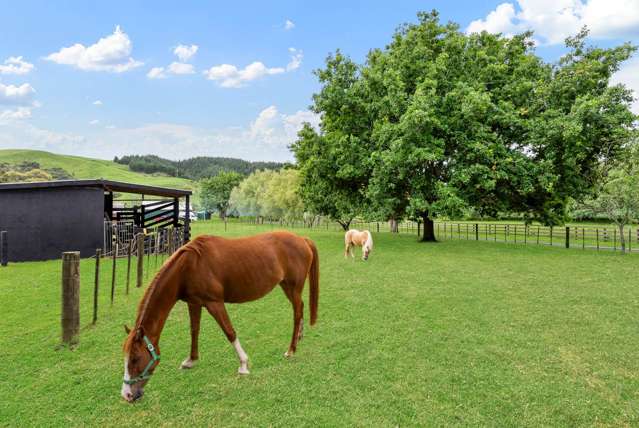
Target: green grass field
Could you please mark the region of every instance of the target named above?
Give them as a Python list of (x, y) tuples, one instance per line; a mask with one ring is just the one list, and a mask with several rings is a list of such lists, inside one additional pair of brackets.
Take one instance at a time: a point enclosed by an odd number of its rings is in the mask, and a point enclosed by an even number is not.
[[(375, 234), (375, 248), (368, 262), (343, 260), (341, 232), (297, 231), (312, 237), (319, 246), (321, 261), (319, 320), (315, 328), (307, 328), (297, 353), (291, 360), (284, 359), (292, 328), (292, 311), (286, 298), (278, 289), (258, 302), (229, 306), (229, 313), (251, 362), (251, 375), (240, 378), (236, 373), (238, 363), (233, 350), (211, 317), (203, 315), (199, 365), (189, 372), (177, 369), (189, 350), (188, 316), (185, 304), (177, 303), (166, 325), (161, 341), (162, 361), (140, 402), (128, 405), (121, 398), (123, 323), (132, 324), (142, 289), (133, 289), (129, 296), (124, 296), (123, 268), (119, 272), (115, 305), (109, 306), (110, 262), (104, 261), (98, 326), (90, 327), (93, 260), (82, 261), (81, 315), (83, 328), (77, 350), (55, 349), (59, 342), (60, 262), (18, 263), (0, 269), (1, 320), (0, 325), (0, 425), (31, 426), (143, 426), (536, 426), (630, 426), (639, 424), (639, 361), (637, 357), (639, 294), (637, 274), (639, 256), (471, 241), (447, 241), (435, 244), (419, 244), (412, 235)], [(226, 235), (236, 236), (254, 233), (271, 227), (230, 224)], [(225, 234), (219, 223), (199, 222), (194, 225), (195, 233)]]
[(43, 151), (5, 149), (0, 151), (0, 162), (5, 162), (13, 164), (25, 161), (37, 162), (44, 168), (60, 167), (78, 179), (97, 179), (101, 178), (110, 180), (164, 187), (196, 190), (193, 182), (189, 180), (180, 178), (157, 174), (146, 174), (130, 171), (126, 165), (122, 165), (108, 160), (103, 160), (66, 155), (55, 154)]

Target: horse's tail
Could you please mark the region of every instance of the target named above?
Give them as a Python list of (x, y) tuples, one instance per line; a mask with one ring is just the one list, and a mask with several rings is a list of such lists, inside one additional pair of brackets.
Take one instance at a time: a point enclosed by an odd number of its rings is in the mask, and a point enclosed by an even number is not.
[(309, 272), (309, 278), (310, 288), (309, 292), (310, 314), (310, 324), (313, 325), (317, 322), (318, 303), (319, 297), (319, 258), (317, 249), (315, 243), (308, 238), (305, 239), (312, 252), (312, 260)]

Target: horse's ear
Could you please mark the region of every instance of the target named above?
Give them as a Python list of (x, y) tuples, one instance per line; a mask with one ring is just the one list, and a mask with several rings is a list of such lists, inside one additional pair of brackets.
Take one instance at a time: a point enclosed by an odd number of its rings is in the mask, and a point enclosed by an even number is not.
[(125, 331), (127, 335), (130, 333), (131, 329), (125, 324), (123, 326)]
[(142, 340), (143, 336), (145, 335), (144, 328), (141, 326), (136, 329), (136, 340)]

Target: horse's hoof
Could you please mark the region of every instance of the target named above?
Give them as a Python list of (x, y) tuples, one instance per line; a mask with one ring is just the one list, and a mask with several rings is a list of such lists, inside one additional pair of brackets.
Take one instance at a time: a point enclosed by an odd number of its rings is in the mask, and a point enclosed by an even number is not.
[(248, 368), (243, 367), (239, 367), (238, 370), (238, 374), (242, 375), (246, 375), (250, 374)]
[(180, 368), (183, 369), (190, 369), (194, 367), (196, 365), (197, 361), (198, 360), (193, 360), (190, 358), (186, 358), (181, 364)]
[(288, 352), (285, 352), (284, 356), (285, 358), (289, 358), (293, 356), (294, 354), (294, 352), (286, 351)]

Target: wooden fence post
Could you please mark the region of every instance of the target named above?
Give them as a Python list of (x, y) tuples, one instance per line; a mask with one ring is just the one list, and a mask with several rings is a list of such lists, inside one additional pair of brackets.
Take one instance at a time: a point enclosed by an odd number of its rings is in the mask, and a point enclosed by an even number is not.
[(62, 339), (63, 343), (70, 345), (78, 342), (79, 326), (80, 321), (79, 308), (80, 268), (80, 252), (64, 252), (62, 256), (62, 313), (61, 317), (62, 333)]
[[(145, 278), (148, 279), (148, 277), (150, 269), (150, 259), (152, 251), (151, 242), (149, 242), (149, 246), (147, 251), (146, 252), (146, 265)], [(149, 239), (152, 239), (152, 234), (149, 235)]]
[(6, 231), (1, 231), (0, 234), (0, 265), (3, 266), (7, 266), (8, 264), (8, 232)]
[(479, 225), (477, 222), (475, 225), (475, 236), (477, 242), (479, 239)]
[(97, 320), (98, 304), (99, 277), (100, 269), (100, 261), (102, 254), (102, 249), (98, 248), (95, 255), (96, 259), (95, 272), (94, 288), (93, 315), (92, 324), (96, 324)]
[(565, 248), (569, 249), (570, 247), (570, 227), (568, 226), (566, 226), (565, 231)]
[(125, 292), (127, 296), (129, 293), (130, 277), (131, 265), (132, 247), (133, 241), (130, 241), (127, 247), (127, 272), (126, 287), (126, 291)]
[(114, 294), (116, 278), (116, 263), (118, 247), (118, 244), (116, 243), (113, 249), (112, 262), (112, 271), (111, 292), (111, 304), (113, 304), (114, 298)]
[(144, 235), (139, 232), (136, 238), (137, 252), (137, 276), (136, 287), (138, 288), (142, 286), (143, 278), (143, 273), (144, 251)]

